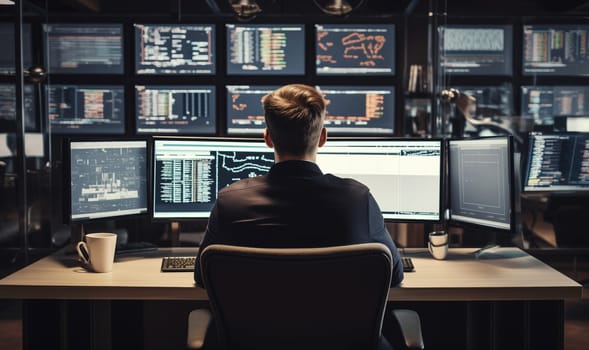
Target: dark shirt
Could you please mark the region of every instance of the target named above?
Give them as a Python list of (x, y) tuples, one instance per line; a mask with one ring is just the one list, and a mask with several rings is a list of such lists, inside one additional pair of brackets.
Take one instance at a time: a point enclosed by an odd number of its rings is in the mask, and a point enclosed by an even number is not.
[[(366, 186), (352, 179), (340, 178), (330, 174), (323, 174), (318, 166), (313, 162), (293, 160), (281, 162), (274, 165), (268, 174), (239, 181), (221, 190), (211, 214), (203, 240), (200, 246), (199, 253), (209, 244), (229, 244), (233, 245), (277, 248), (320, 247), (376, 242), (384, 243), (391, 251), (393, 259), (393, 276), (391, 286), (397, 286), (403, 279), (403, 271), (399, 253), (386, 227), (379, 207)], [(196, 268), (195, 273), (195, 280), (199, 286), (203, 286), (200, 270)], [(197, 266), (199, 266), (200, 253), (197, 257)]]

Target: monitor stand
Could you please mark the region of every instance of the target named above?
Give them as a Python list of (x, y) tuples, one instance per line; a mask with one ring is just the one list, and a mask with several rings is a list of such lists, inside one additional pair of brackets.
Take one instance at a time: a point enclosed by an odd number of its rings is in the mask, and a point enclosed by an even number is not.
[(173, 221), (166, 224), (163, 236), (164, 240), (169, 243), (171, 247), (184, 246), (198, 246), (203, 236), (206, 229), (206, 225), (208, 221), (204, 221), (200, 222), (196, 221), (186, 222), (175, 222)]
[(487, 252), (492, 252), (496, 248), (503, 246), (512, 246), (513, 242), (506, 240), (512, 238), (510, 234), (502, 234), (497, 232), (492, 229), (487, 229), (467, 228), (463, 234), (463, 246), (468, 247), (481, 247), (472, 254), (478, 259)]

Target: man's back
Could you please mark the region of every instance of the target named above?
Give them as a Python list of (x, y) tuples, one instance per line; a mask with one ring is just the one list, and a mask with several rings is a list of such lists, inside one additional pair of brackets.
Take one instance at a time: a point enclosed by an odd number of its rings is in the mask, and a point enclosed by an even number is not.
[[(372, 242), (382, 242), (390, 248), (394, 259), (399, 257), (385, 225), (377, 205), (366, 186), (354, 180), (339, 178), (329, 174), (323, 175), (315, 163), (304, 161), (287, 161), (276, 164), (268, 175), (240, 181), (221, 191), (212, 214), (201, 248), (213, 243), (263, 247), (317, 247)], [(392, 277), (394, 285), (398, 284), (402, 278), (402, 270), (396, 266)], [(197, 273), (197, 281), (201, 280)]]

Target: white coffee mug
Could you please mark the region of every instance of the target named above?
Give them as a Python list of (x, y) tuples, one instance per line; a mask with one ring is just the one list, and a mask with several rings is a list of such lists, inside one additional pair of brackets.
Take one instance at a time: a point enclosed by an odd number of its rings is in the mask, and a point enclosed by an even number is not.
[(116, 246), (117, 235), (113, 233), (91, 233), (85, 235), (85, 241), (80, 241), (76, 246), (78, 254), (83, 262), (91, 267), (92, 271), (104, 273), (104, 272), (112, 272)]
[(431, 254), (435, 259), (442, 260), (446, 258), (448, 253), (448, 234), (444, 231), (434, 231), (429, 233), (428, 249)]

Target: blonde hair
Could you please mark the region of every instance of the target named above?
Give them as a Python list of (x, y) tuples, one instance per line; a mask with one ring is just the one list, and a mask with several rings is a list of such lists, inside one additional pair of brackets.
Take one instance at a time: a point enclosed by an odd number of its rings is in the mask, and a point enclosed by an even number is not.
[(302, 155), (309, 154), (314, 151), (318, 143), (323, 126), (326, 106), (326, 102), (322, 94), (311, 86), (300, 84), (289, 84), (276, 90), (263, 97), (262, 102), (265, 112), (265, 119), (268, 132), (277, 153), (293, 155)]

